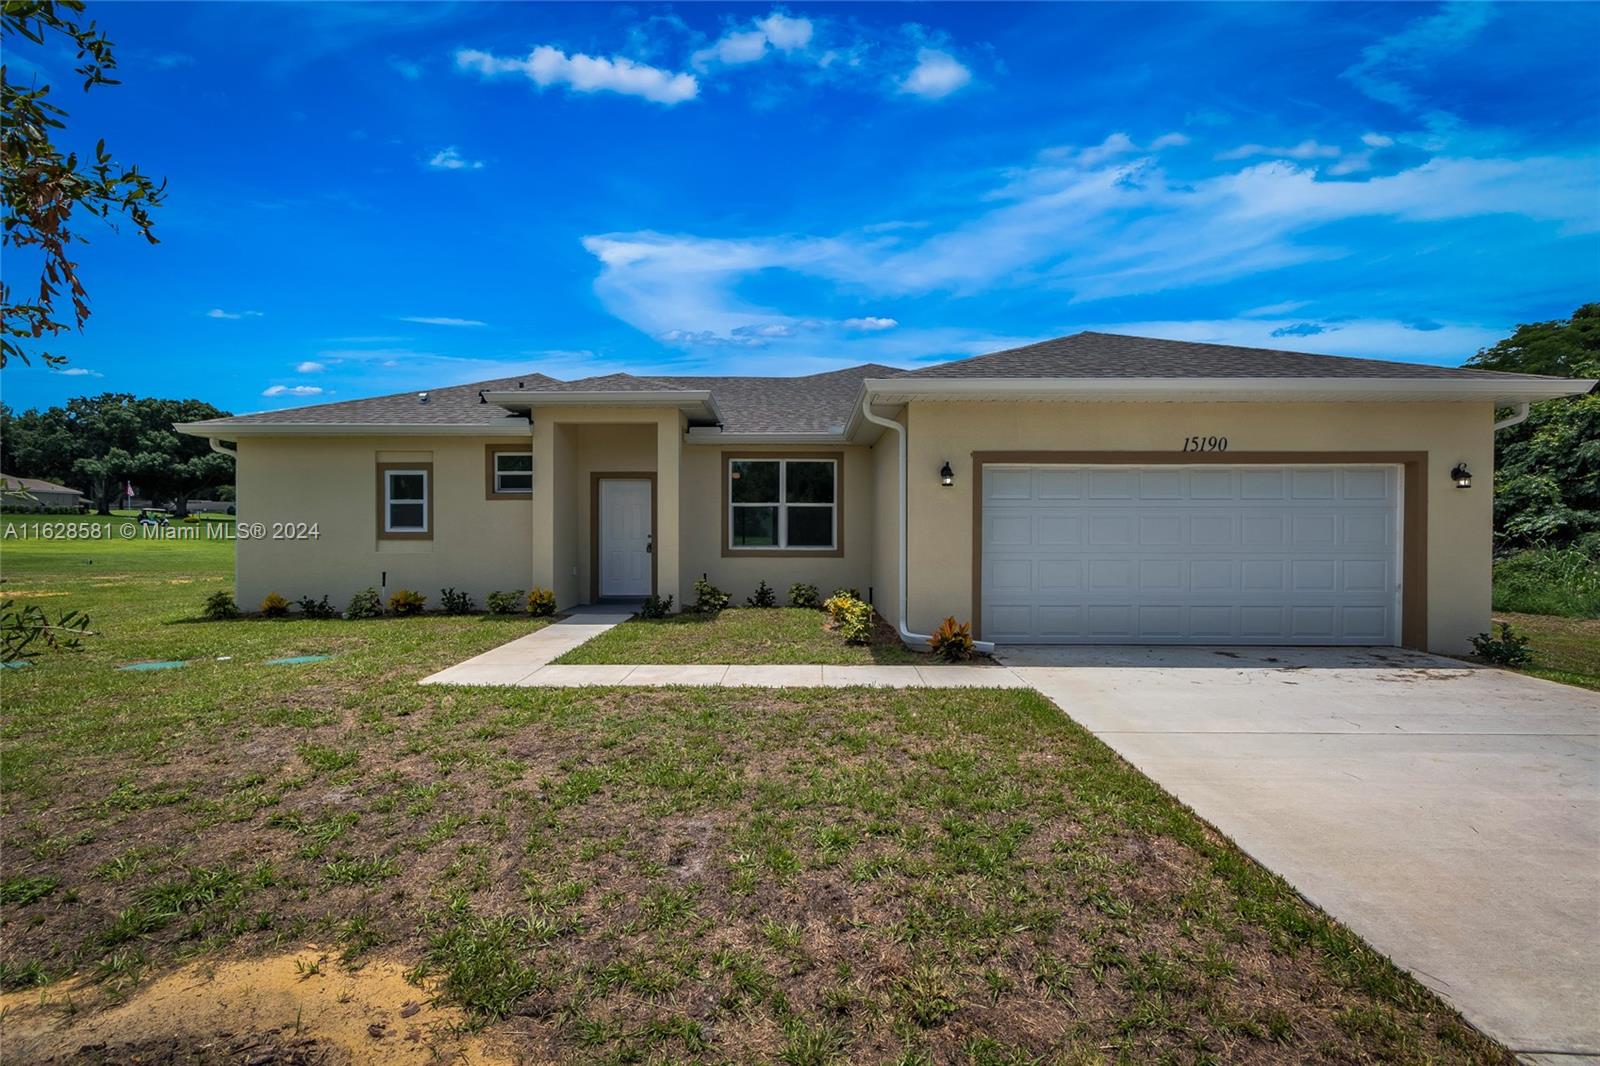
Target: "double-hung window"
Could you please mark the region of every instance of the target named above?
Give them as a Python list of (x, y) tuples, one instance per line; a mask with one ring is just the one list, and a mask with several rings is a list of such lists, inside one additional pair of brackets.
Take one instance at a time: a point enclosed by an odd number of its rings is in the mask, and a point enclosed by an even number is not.
[(839, 461), (838, 457), (729, 458), (726, 464), (728, 511), (727, 545), (730, 552), (755, 551), (830, 552), (839, 549)]
[(531, 493), (533, 486), (533, 458), (531, 452), (498, 451), (494, 453), (493, 492), (499, 494)]
[(431, 536), (431, 466), (420, 465), (412, 466), (396, 464), (383, 467), (381, 471), (382, 491), (382, 532), (387, 535), (422, 537)]

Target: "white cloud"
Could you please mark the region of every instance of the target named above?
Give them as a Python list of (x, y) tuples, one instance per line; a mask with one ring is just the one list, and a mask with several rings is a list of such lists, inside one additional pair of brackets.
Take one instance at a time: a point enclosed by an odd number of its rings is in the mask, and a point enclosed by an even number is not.
[(1322, 158), (1338, 158), (1341, 153), (1337, 146), (1324, 145), (1314, 140), (1308, 139), (1288, 147), (1275, 147), (1258, 144), (1246, 144), (1217, 154), (1216, 159), (1227, 161), (1238, 160), (1259, 156), (1267, 156), (1283, 159), (1308, 160)]
[(52, 371), (63, 376), (86, 377), (92, 377), (99, 378), (104, 376), (101, 372), (86, 368), (80, 367), (70, 367)]
[[(1422, 96), (1407, 83), (1412, 76), (1437, 68), (1438, 61), (1473, 41), (1495, 13), (1491, 4), (1457, 1), (1409, 22), (1404, 29), (1363, 49), (1361, 59), (1343, 72), (1343, 76), (1369, 97), (1408, 113), (1419, 113), (1427, 110)], [(1450, 125), (1455, 119), (1442, 111), (1431, 111), (1426, 117), (1435, 125)]]
[(848, 318), (840, 323), (846, 329), (870, 332), (876, 332), (892, 329), (900, 325), (896, 319), (887, 317), (866, 316), (862, 317)]
[(388, 66), (407, 80), (417, 80), (423, 75), (422, 67), (416, 62), (397, 56), (390, 56), (387, 60)]
[(262, 396), (267, 397), (289, 396), (304, 397), (321, 395), (324, 391), (321, 387), (304, 385), (287, 386), (279, 384), (270, 386), (262, 392)]
[(1309, 305), (1309, 301), (1301, 300), (1288, 300), (1247, 310), (1240, 313), (1242, 318), (1271, 317), (1289, 314)]
[(1100, 145), (1084, 149), (1075, 157), (1079, 164), (1085, 166), (1095, 166), (1113, 158), (1137, 151), (1137, 146), (1127, 134), (1120, 132), (1109, 134)]
[(775, 11), (765, 17), (754, 21), (748, 29), (731, 30), (711, 45), (692, 53), (691, 64), (703, 73), (714, 64), (741, 65), (759, 61), (769, 53), (769, 49), (786, 54), (805, 49), (813, 39), (814, 25), (809, 19), (790, 17)]
[(1157, 151), (1170, 147), (1181, 147), (1191, 143), (1191, 138), (1186, 134), (1179, 132), (1169, 132), (1154, 139), (1149, 146), (1150, 150)]
[(949, 53), (935, 48), (924, 47), (918, 50), (916, 66), (899, 82), (898, 91), (931, 100), (941, 99), (963, 88), (971, 82), (971, 71)]
[(1395, 142), (1392, 137), (1374, 132), (1368, 132), (1363, 134), (1361, 139), (1364, 144), (1372, 148), (1383, 148), (1393, 146)]
[(294, 369), (298, 373), (313, 373), (320, 372), (326, 369), (325, 364), (315, 361), (307, 361), (299, 362)]
[[(1438, 158), (1398, 173), (1362, 181), (1324, 181), (1312, 166), (1283, 161), (1258, 163), (1196, 181), (1169, 177), (1152, 156), (1084, 166), (1071, 159), (1008, 172), (1006, 185), (960, 202), (962, 221), (937, 227), (851, 230), (831, 235), (789, 235), (733, 239), (643, 231), (590, 235), (583, 245), (600, 262), (595, 292), (611, 312), (648, 335), (704, 344), (707, 336), (732, 344), (736, 329), (774, 322), (798, 322), (815, 310), (754, 305), (743, 293), (745, 280), (772, 271), (820, 280), (855, 294), (898, 297), (1018, 290), (1063, 292), (1067, 303), (1192, 288), (1350, 254), (1313, 234), (1331, 222), (1360, 218), (1414, 224), (1513, 214), (1565, 234), (1600, 231), (1600, 210), (1592, 191), (1593, 156), (1508, 159)], [(1254, 312), (1266, 332), (1296, 323), (1280, 319), (1289, 310), (1273, 307)], [(848, 334), (823, 330), (812, 339), (843, 343)], [(915, 337), (919, 331), (894, 330), (896, 341)]]
[(698, 82), (692, 74), (676, 73), (621, 57), (593, 57), (579, 53), (571, 55), (551, 46), (538, 46), (525, 57), (502, 57), (476, 49), (463, 49), (454, 54), (458, 70), (476, 73), (485, 78), (519, 74), (529, 79), (541, 89), (561, 84), (575, 92), (590, 93), (606, 91), (635, 96), (670, 106), (695, 98), (698, 93)]
[(438, 316), (401, 316), (399, 320), (413, 323), (449, 327), (485, 327), (487, 323), (480, 320)]
[(477, 170), (484, 168), (484, 163), (480, 160), (470, 160), (462, 156), (457, 146), (449, 146), (435, 153), (428, 162), (430, 168), (442, 170)]
[(1388, 319), (1351, 319), (1332, 324), (1308, 323), (1292, 319), (1212, 320), (1120, 321), (1083, 325), (1081, 329), (1170, 339), (1311, 352), (1318, 354), (1341, 355), (1458, 365), (1465, 355), (1492, 344), (1504, 335), (1504, 328), (1462, 324), (1446, 324), (1430, 330), (1418, 330), (1412, 322)]
[(242, 319), (263, 317), (263, 313), (255, 310), (248, 310), (236, 312), (230, 312), (220, 308), (213, 308), (204, 313), (206, 317), (219, 320), (242, 320)]

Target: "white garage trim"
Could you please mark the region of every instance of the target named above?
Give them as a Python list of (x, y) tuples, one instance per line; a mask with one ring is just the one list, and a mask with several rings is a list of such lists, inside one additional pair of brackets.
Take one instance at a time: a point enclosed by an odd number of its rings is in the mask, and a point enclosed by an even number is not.
[(984, 640), (1015, 643), (1286, 644), (1420, 645), (1426, 640), (1425, 594), (1426, 457), (1413, 453), (1187, 453), (974, 453), (973, 614)]

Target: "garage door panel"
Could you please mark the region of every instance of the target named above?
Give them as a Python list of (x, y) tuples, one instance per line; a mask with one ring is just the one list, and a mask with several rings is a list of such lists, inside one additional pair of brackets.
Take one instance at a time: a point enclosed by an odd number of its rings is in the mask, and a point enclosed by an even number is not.
[(1399, 471), (1392, 467), (1016, 467), (984, 468), (983, 627), (986, 638), (1002, 641), (1075, 642), (1393, 644), (1398, 636)]

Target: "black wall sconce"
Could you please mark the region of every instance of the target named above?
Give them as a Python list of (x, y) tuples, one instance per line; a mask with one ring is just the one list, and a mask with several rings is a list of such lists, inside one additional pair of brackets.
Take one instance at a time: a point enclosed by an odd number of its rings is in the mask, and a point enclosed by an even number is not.
[(940, 482), (943, 487), (949, 487), (953, 485), (954, 481), (954, 472), (948, 460), (943, 463), (939, 473)]
[(1458, 463), (1450, 472), (1450, 476), (1456, 488), (1467, 489), (1471, 487), (1472, 481), (1472, 475), (1465, 463)]

